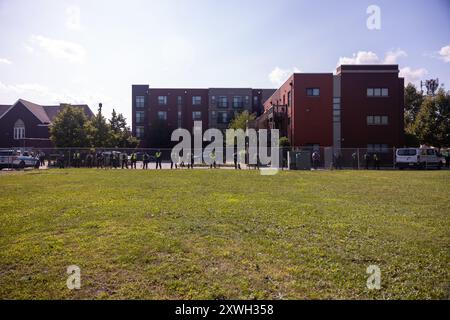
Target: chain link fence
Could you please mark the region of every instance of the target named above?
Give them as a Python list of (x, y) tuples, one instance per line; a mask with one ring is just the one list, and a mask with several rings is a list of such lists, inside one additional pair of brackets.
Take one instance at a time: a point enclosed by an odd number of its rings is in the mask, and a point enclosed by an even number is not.
[[(223, 154), (216, 153), (217, 160), (222, 159), (224, 161), (217, 161), (213, 164), (204, 162), (206, 161), (200, 157), (204, 149), (198, 150), (193, 149), (189, 155), (190, 161), (181, 161), (181, 157), (177, 157), (180, 161), (172, 162), (172, 149), (165, 148), (44, 148), (11, 148), (0, 150), (0, 169), (5, 168), (14, 169), (18, 167), (13, 160), (19, 155), (39, 160), (36, 167), (43, 168), (99, 168), (124, 169), (185, 168), (204, 168), (213, 167), (217, 168), (256, 169), (263, 167), (258, 158), (250, 160), (248, 151), (238, 157), (234, 149), (224, 148)], [(396, 148), (385, 148), (377, 150), (361, 148), (305, 147), (279, 148), (279, 169), (298, 170), (324, 169), (329, 170), (352, 169), (356, 170), (367, 169), (395, 169)], [(229, 153), (233, 154), (232, 161), (228, 156), (228, 163), (226, 160)], [(35, 167), (28, 163), (27, 167)], [(446, 166), (450, 165), (447, 160)], [(267, 151), (270, 156), (270, 150)]]

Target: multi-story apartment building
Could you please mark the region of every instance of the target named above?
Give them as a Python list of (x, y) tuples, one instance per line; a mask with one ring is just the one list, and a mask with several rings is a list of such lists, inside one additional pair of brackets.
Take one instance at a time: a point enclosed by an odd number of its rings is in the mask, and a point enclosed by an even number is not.
[(227, 88), (193, 89), (177, 89), (151, 88), (147, 85), (132, 85), (132, 130), (134, 135), (141, 139), (142, 146), (149, 147), (170, 145), (170, 138), (168, 134), (177, 128), (185, 128), (191, 131), (195, 121), (202, 121), (203, 130), (210, 128), (226, 129), (236, 114), (245, 110), (258, 115), (262, 112), (264, 100), (274, 93), (275, 89)]
[[(186, 128), (192, 130), (194, 120), (202, 120), (204, 131), (208, 128), (226, 129), (236, 113), (246, 110), (260, 115), (255, 122), (256, 128), (280, 128), (280, 135), (288, 137), (292, 146), (300, 146), (350, 148), (358, 147), (381, 152), (391, 147), (403, 146), (404, 140), (403, 114), (404, 108), (404, 79), (399, 77), (398, 65), (342, 65), (337, 68), (336, 74), (328, 73), (295, 73), (278, 89), (224, 88), (194, 89), (165, 89), (151, 88), (147, 85), (132, 85), (133, 133), (144, 141), (143, 146), (152, 146), (156, 143), (152, 136), (161, 137), (161, 133), (154, 129), (164, 125), (170, 132), (176, 128)], [(169, 144), (170, 139), (167, 135), (161, 138)]]
[(343, 65), (338, 67), (335, 75), (328, 73), (307, 74), (303, 73), (294, 73), (264, 104), (264, 112), (257, 120), (255, 125), (259, 128), (279, 128), (282, 135), (287, 136), (292, 146), (304, 146), (346, 148), (367, 148), (374, 151), (382, 152), (388, 148), (393, 147), (404, 146), (404, 127), (403, 123), (404, 101), (404, 79), (399, 77), (398, 65)]

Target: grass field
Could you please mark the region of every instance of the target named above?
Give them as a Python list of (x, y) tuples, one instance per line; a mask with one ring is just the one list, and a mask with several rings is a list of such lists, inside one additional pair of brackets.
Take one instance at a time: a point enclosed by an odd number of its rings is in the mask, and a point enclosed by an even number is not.
[[(65, 299), (106, 298), (111, 299), (130, 298), (159, 299), (308, 299), (313, 298), (386, 299), (449, 298), (450, 267), (450, 171), (357, 171), (283, 172), (274, 176), (261, 176), (256, 171), (210, 170), (142, 171), (79, 169), (55, 170), (0, 174), (0, 298)], [(81, 268), (82, 286), (80, 290), (68, 290), (66, 286), (66, 267), (77, 264)], [(381, 290), (367, 290), (366, 267), (377, 264), (381, 270)]]

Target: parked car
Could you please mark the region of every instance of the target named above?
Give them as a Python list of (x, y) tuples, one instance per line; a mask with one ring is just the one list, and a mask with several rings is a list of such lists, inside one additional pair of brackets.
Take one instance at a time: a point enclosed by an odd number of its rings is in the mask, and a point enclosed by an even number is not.
[(21, 153), (17, 151), (13, 150), (0, 150), (0, 170), (5, 168), (18, 169), (23, 169), (27, 167), (39, 168), (40, 163), (39, 158), (28, 154), (29, 153)]
[(400, 169), (409, 168), (417, 168), (421, 169), (430, 168), (436, 168), (440, 169), (442, 166), (444, 161), (442, 156), (436, 149), (430, 148), (400, 148), (396, 150), (396, 167)]

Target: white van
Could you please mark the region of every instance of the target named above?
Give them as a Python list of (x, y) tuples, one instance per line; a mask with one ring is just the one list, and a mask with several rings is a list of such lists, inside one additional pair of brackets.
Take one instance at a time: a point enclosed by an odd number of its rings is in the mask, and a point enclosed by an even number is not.
[(430, 148), (400, 148), (396, 150), (396, 167), (400, 169), (409, 168), (418, 168), (422, 169), (429, 168), (436, 168), (440, 169), (442, 167), (443, 161), (442, 157), (436, 149)]

